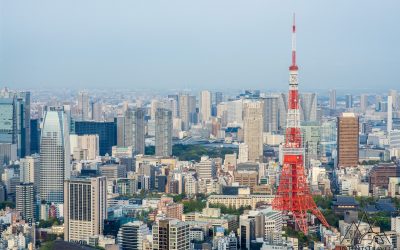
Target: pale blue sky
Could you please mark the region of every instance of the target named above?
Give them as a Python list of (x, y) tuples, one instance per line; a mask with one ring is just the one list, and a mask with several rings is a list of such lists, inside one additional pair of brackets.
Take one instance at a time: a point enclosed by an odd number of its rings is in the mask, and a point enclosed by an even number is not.
[(400, 66), (400, 0), (394, 0), (309, 0), (303, 1), (265, 0), (96, 0), (0, 0), (0, 86), (19, 88), (51, 87), (92, 88), (115, 87), (137, 89), (149, 88), (236, 89), (254, 88), (265, 89), (287, 89), (287, 69), (290, 63), (290, 37), (292, 13), (296, 12), (298, 27), (298, 59), (301, 88), (306, 90), (335, 88), (356, 90), (400, 88), (399, 70)]

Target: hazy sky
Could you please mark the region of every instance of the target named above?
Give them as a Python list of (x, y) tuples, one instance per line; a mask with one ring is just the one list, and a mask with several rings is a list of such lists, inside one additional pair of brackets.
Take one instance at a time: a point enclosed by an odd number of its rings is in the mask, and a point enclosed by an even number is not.
[(138, 89), (159, 88), (223, 89), (232, 88), (286, 89), (290, 59), (292, 12), (296, 12), (297, 21), (298, 55), (301, 88), (306, 90), (335, 88), (358, 90), (400, 88), (400, 0), (312, 0), (296, 1), (276, 0), (272, 1), (260, 0), (87, 0), (0, 0), (0, 85), (14, 88), (59, 87), (84, 88), (105, 88), (109, 87)]

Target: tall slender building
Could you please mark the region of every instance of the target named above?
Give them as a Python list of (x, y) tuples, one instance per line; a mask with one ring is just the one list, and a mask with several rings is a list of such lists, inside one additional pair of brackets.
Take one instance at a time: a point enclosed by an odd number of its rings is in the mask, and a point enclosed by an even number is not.
[(200, 121), (203, 122), (209, 121), (211, 117), (212, 100), (212, 96), (210, 91), (205, 90), (200, 92)]
[(30, 155), (30, 92), (16, 92), (10, 91), (6, 88), (0, 91), (0, 143), (8, 143), (17, 145), (17, 155), (21, 158)]
[(221, 92), (215, 92), (215, 99), (214, 101), (216, 106), (223, 101), (223, 93)]
[(136, 108), (132, 109), (127, 109), (122, 116), (117, 117), (117, 145), (121, 147), (127, 147), (132, 146), (136, 154), (144, 154), (145, 146), (145, 127), (144, 123), (145, 111), (141, 108)]
[(189, 104), (189, 95), (187, 94), (180, 94), (179, 97), (179, 115), (182, 121), (182, 130), (186, 131), (189, 130), (190, 115)]
[(85, 178), (75, 178), (65, 181), (64, 186), (64, 241), (70, 241), (87, 242), (88, 236), (100, 235), (103, 233), (104, 225), (104, 220), (107, 219), (107, 192), (106, 177), (102, 176), (101, 177)]
[(312, 121), (317, 121), (317, 94), (315, 93), (301, 93), (300, 96), (300, 113), (301, 121), (309, 122)]
[(17, 127), (17, 120), (16, 103), (16, 99), (14, 98), (0, 98), (0, 143), (2, 143), (17, 144), (18, 140)]
[(34, 187), (35, 187), (35, 191), (39, 191), (40, 177), (40, 160), (39, 155), (34, 155), (30, 156), (26, 156), (25, 158), (20, 159), (20, 182), (23, 183), (33, 183)]
[(346, 94), (345, 99), (346, 108), (353, 108), (353, 98), (352, 94)]
[(278, 132), (279, 128), (279, 96), (274, 95), (276, 96), (268, 96), (263, 99), (263, 103), (264, 105), (263, 109), (264, 111), (263, 115), (264, 121), (264, 127), (263, 131), (265, 132), (274, 133)]
[(295, 23), (293, 20), (292, 33), (292, 63), (289, 69), (289, 88), (287, 118), (285, 140), (282, 150), (283, 156), (283, 163), (277, 192), (272, 204), (273, 209), (282, 211), (290, 216), (299, 228), (304, 234), (308, 234), (308, 213), (309, 211), (317, 217), (325, 227), (329, 227), (328, 223), (316, 205), (310, 192), (304, 168), (304, 150), (302, 140), (302, 136), (300, 124), (300, 114), (298, 86), (298, 67), (296, 63), (296, 28)]
[(64, 180), (69, 178), (71, 170), (70, 161), (69, 130), (67, 117), (63, 107), (47, 107), (44, 116), (42, 134), (41, 132), (40, 157), (40, 197), (42, 201), (58, 203), (64, 203), (63, 194), (63, 186)]
[(393, 128), (393, 97), (389, 95), (388, 97), (387, 106), (388, 104), (387, 121), (387, 132), (389, 135)]
[(330, 91), (329, 89), (329, 105), (330, 109), (331, 109), (335, 110), (336, 108), (336, 91), (335, 89), (331, 89)]
[(156, 110), (155, 117), (155, 152), (156, 156), (171, 156), (172, 154), (172, 112), (169, 110), (161, 108), (160, 108)]
[(360, 108), (361, 112), (365, 113), (368, 107), (368, 94), (361, 94), (360, 99)]
[(79, 118), (84, 121), (89, 119), (89, 99), (88, 92), (84, 91), (80, 91), (78, 95), (78, 110)]
[(34, 221), (35, 211), (35, 195), (34, 184), (32, 183), (21, 183), (17, 185), (16, 186), (16, 207), (17, 211), (21, 212), (22, 216), (23, 219), (29, 221), (33, 222)]
[(389, 96), (393, 97), (392, 98), (393, 106), (394, 110), (398, 111), (399, 109), (400, 111), (400, 100), (398, 92), (395, 90), (390, 90), (389, 92)]
[(248, 145), (248, 161), (258, 162), (262, 161), (263, 153), (263, 128), (264, 130), (263, 121), (263, 106), (262, 102), (249, 102), (244, 104), (244, 143)]
[(338, 136), (337, 142), (338, 148), (337, 152), (338, 162), (338, 167), (341, 168), (349, 167), (353, 167), (358, 165), (359, 155), (359, 118), (353, 113), (343, 113), (341, 117), (338, 117), (338, 122), (337, 129), (338, 127), (337, 138)]

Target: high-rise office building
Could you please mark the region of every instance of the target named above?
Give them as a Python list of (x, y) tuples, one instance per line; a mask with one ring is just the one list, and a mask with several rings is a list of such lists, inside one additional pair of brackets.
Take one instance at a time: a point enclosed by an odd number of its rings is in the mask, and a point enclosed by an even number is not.
[(3, 166), (4, 164), (8, 164), (13, 161), (16, 161), (17, 159), (17, 146), (16, 144), (6, 143), (0, 143), (0, 166)]
[(118, 244), (120, 248), (120, 250), (142, 250), (143, 248), (143, 241), (148, 234), (149, 234), (149, 230), (146, 224), (141, 221), (133, 221), (135, 222), (130, 222), (123, 225), (119, 229), (117, 238), (118, 240)]
[(327, 161), (331, 160), (332, 155), (334, 151), (337, 147), (337, 121), (335, 120), (326, 120), (328, 121), (323, 121), (321, 125), (321, 157), (323, 157), (322, 161), (323, 160)]
[(330, 91), (329, 89), (329, 108), (335, 110), (336, 108), (336, 91), (335, 89), (331, 89)]
[(21, 214), (23, 219), (27, 221), (33, 222), (34, 221), (35, 211), (35, 191), (34, 184), (32, 183), (21, 183), (17, 185), (16, 186), (16, 208)]
[(301, 125), (301, 129), (303, 137), (303, 147), (305, 151), (305, 166), (310, 168), (311, 160), (319, 160), (320, 156), (321, 136), (321, 128), (319, 124), (320, 123), (313, 121), (315, 122), (302, 122)]
[(368, 94), (361, 94), (360, 99), (360, 108), (361, 112), (365, 113), (368, 107)]
[(145, 111), (141, 108), (135, 108), (133, 109), (129, 109), (125, 111), (123, 115), (117, 118), (117, 145), (120, 147), (127, 147), (132, 146), (135, 153), (138, 154), (144, 154), (145, 146), (145, 127), (144, 123)]
[(179, 97), (179, 115), (182, 121), (182, 130), (186, 131), (189, 130), (190, 115), (189, 104), (189, 95), (187, 94), (180, 94)]
[(353, 108), (353, 96), (350, 94), (346, 94), (345, 99), (346, 108), (349, 109), (349, 108)]
[(91, 103), (91, 120), (96, 121), (103, 121), (103, 117), (102, 104), (98, 101), (94, 102), (93, 100)]
[(26, 155), (30, 155), (30, 92), (17, 92), (9, 91), (7, 88), (0, 90), (0, 143), (6, 143), (17, 144), (17, 153), (18, 157), (23, 157)]
[(279, 110), (279, 130), (280, 132), (284, 132), (286, 129), (287, 112), (288, 108), (288, 101), (286, 93), (280, 93), (279, 98), (278, 108)]
[(263, 109), (264, 127), (263, 131), (265, 132), (274, 133), (278, 132), (279, 128), (279, 96), (268, 96), (263, 99), (264, 108), (263, 106)]
[(249, 102), (244, 104), (244, 143), (248, 145), (248, 160), (256, 162), (262, 161), (263, 155), (263, 106), (261, 102)]
[(16, 102), (16, 98), (12, 97), (13, 98), (0, 98), (0, 143), (17, 144), (18, 139), (17, 128), (17, 121)]
[(70, 165), (70, 157), (69, 134), (68, 120), (63, 107), (47, 107), (47, 109), (44, 116), (40, 147), (40, 198), (47, 202), (62, 203), (64, 202), (63, 195), (63, 186), (64, 180), (70, 177), (71, 166)]
[(196, 106), (197, 101), (196, 100), (196, 96), (190, 96), (188, 97), (189, 103), (189, 120), (190, 124), (197, 124), (199, 120), (198, 113), (197, 104)]
[(212, 100), (212, 96), (210, 91), (205, 90), (200, 92), (200, 107), (199, 111), (200, 115), (200, 121), (203, 122), (209, 121), (211, 117)]
[(40, 156), (38, 155), (34, 155), (30, 156), (26, 156), (25, 158), (20, 159), (20, 182), (23, 183), (33, 183), (34, 187), (35, 187), (35, 191), (39, 191), (40, 179)]
[(338, 131), (337, 135), (338, 137), (337, 141), (338, 147), (338, 167), (341, 168), (346, 167), (357, 166), (359, 158), (359, 118), (353, 113), (343, 113), (341, 117), (338, 117)]
[(117, 121), (111, 122), (107, 122), (85, 121), (75, 121), (73, 125), (73, 133), (80, 135), (99, 135), (99, 147), (100, 155), (104, 155), (107, 154), (111, 155), (113, 146), (117, 145)]
[(173, 250), (188, 249), (190, 248), (189, 227), (188, 223), (173, 219), (162, 219), (157, 222), (153, 227), (152, 234), (153, 232), (153, 250)]
[(317, 94), (315, 93), (301, 93), (300, 96), (300, 117), (302, 121), (308, 122), (313, 121), (317, 121)]
[(387, 106), (388, 104), (387, 119), (387, 132), (389, 135), (393, 128), (393, 97), (389, 95), (388, 97)]
[(393, 107), (395, 111), (396, 111), (400, 110), (400, 100), (399, 95), (397, 91), (398, 90), (390, 90), (388, 95), (392, 97)]
[(78, 95), (78, 111), (79, 119), (84, 121), (89, 119), (89, 99), (88, 92), (84, 91), (80, 91)]
[(41, 131), (40, 127), (40, 123), (39, 119), (31, 119), (30, 124), (31, 131), (30, 132), (30, 153), (32, 154), (36, 154), (40, 153), (40, 135)]
[(160, 108), (156, 110), (155, 117), (155, 152), (156, 156), (171, 156), (172, 154), (172, 112), (169, 110)]
[(64, 182), (64, 241), (70, 241), (87, 242), (88, 236), (100, 235), (103, 233), (104, 225), (104, 220), (107, 219), (107, 190), (106, 177), (85, 178), (73, 178)]
[(223, 93), (221, 92), (215, 92), (215, 99), (214, 101), (216, 106), (223, 101)]

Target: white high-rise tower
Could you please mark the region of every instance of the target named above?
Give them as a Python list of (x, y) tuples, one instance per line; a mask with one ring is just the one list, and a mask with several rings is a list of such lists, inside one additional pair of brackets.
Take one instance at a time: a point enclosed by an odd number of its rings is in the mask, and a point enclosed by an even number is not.
[(64, 202), (63, 195), (64, 189), (63, 191), (64, 180), (70, 178), (70, 158), (69, 131), (68, 120), (63, 107), (48, 107), (44, 115), (43, 127), (41, 135), (40, 152), (40, 198), (47, 202), (62, 203)]

